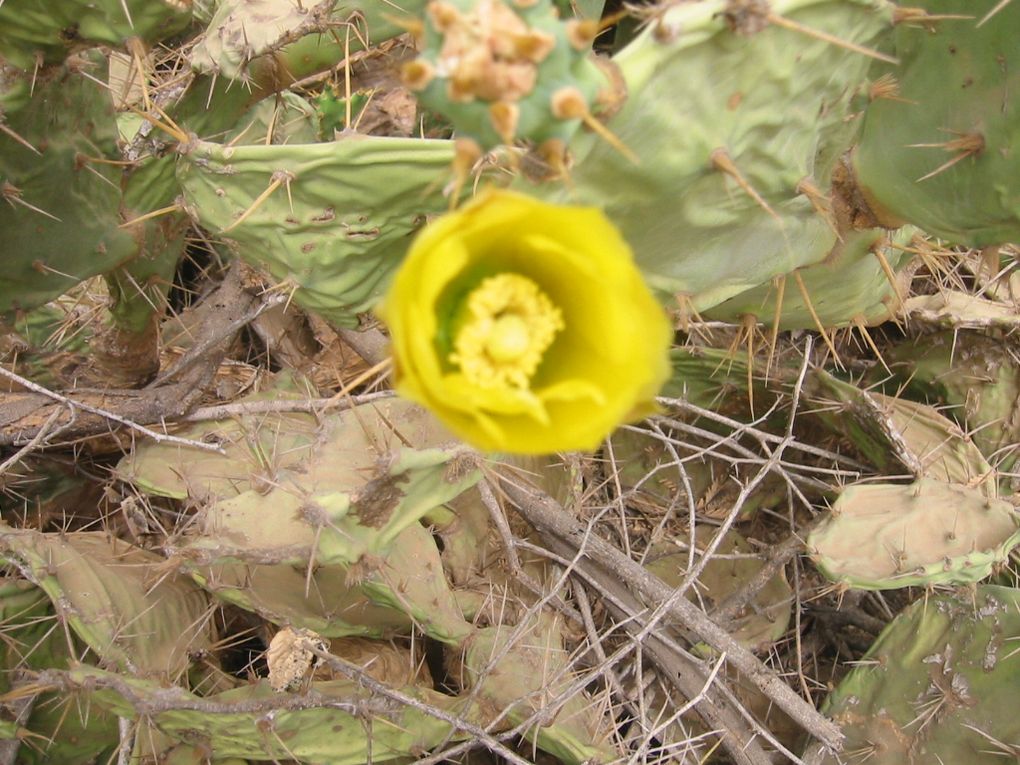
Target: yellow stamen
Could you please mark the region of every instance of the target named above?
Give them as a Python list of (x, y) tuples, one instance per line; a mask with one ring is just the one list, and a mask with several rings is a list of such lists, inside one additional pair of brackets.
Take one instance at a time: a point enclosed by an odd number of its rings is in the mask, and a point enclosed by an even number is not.
[(472, 384), (484, 387), (512, 387), (525, 390), (557, 333), (564, 328), (562, 313), (531, 279), (518, 274), (502, 273), (483, 280), (467, 297), (465, 317), (456, 335), (454, 349), (449, 358)]

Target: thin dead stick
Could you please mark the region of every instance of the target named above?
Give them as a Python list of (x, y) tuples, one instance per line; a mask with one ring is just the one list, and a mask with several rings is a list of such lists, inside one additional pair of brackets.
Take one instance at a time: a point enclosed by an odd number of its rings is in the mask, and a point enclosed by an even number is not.
[(581, 615), (573, 610), (558, 593), (559, 587), (549, 592), (525, 571), (516, 552), (517, 544), (504, 512), (492, 489), (489, 480), (483, 478), (477, 485), (482, 504), (489, 513), (491, 521), (502, 543), (507, 556), (507, 567), (514, 579), (544, 602), (548, 603), (567, 618), (579, 624), (584, 624)]
[(186, 422), (193, 422), (231, 417), (277, 413), (303, 413), (316, 414), (332, 409), (347, 409), (363, 404), (394, 397), (395, 393), (389, 390), (338, 398), (313, 398), (297, 400), (286, 400), (239, 402), (229, 404), (200, 407), (180, 420)]
[(659, 603), (670, 601), (669, 611), (683, 626), (716, 649), (727, 653), (731, 664), (806, 731), (828, 747), (837, 751), (841, 746), (844, 737), (838, 726), (826, 718), (797, 694), (751, 652), (735, 640), (696, 606), (683, 598), (673, 599), (674, 590), (604, 540), (592, 533), (560, 507), (556, 501), (541, 491), (518, 485), (510, 478), (501, 475), (503, 491), (515, 502), (521, 515), (539, 530), (583, 551), (589, 558), (610, 570), (650, 602)]
[[(711, 446), (703, 447), (692, 446), (677, 439), (629, 426), (623, 426), (627, 429), (633, 429), (660, 440), (668, 439), (673, 443), (692, 452), (690, 459), (711, 455), (728, 461), (733, 464), (747, 463), (761, 465), (768, 462), (767, 458), (757, 455), (750, 449), (737, 442), (733, 433), (721, 441), (718, 434), (680, 421), (660, 418), (659, 422), (679, 432), (684, 432), (707, 439), (715, 439)], [(785, 469), (779, 473), (788, 482), (796, 481), (823, 492), (831, 491), (830, 484), (794, 471), (803, 470), (808, 473), (812, 467), (779, 461), (772, 467)], [(739, 457), (721, 452), (723, 446), (740, 456)], [(859, 473), (851, 473), (848, 477), (858, 478)]]
[(417, 710), (432, 717), (445, 721), (455, 729), (471, 734), (476, 740), (482, 743), (492, 752), (506, 758), (510, 762), (516, 765), (532, 765), (509, 749), (496, 738), (483, 728), (433, 705), (427, 703), (377, 680), (359, 668), (322, 649), (313, 641), (302, 642), (302, 647), (311, 652), (332, 669), (381, 696)]
[(760, 442), (762, 449), (769, 453), (768, 459), (761, 467), (753, 478), (742, 487), (723, 524), (717, 529), (713, 538), (704, 551), (701, 558), (695, 566), (691, 567), (677, 589), (677, 594), (682, 595), (699, 577), (737, 518), (751, 492), (761, 483), (774, 468), (781, 464), (783, 453), (793, 441), (793, 429), (798, 410), (801, 393), (811, 358), (812, 340), (808, 335), (804, 350), (804, 357), (795, 386), (785, 436), (773, 452), (764, 441)]
[(712, 618), (721, 624), (736, 618), (741, 610), (748, 606), (773, 577), (797, 554), (803, 549), (806, 533), (793, 533), (778, 545), (772, 548), (771, 553), (758, 571), (742, 587), (720, 603), (718, 607), (712, 614)]
[[(588, 638), (588, 642), (600, 666), (605, 664), (609, 661), (602, 645), (607, 636), (600, 635), (594, 621), (590, 602), (584, 584), (579, 581), (575, 581), (572, 586), (572, 593), (578, 605), (578, 610), (581, 615)], [(612, 691), (617, 694), (621, 702), (631, 713), (640, 718), (630, 694), (626, 691), (620, 678), (610, 665), (606, 672), (607, 683)]]
[[(663, 677), (684, 697), (690, 699), (704, 694), (707, 665), (687, 652), (671, 635), (678, 625), (661, 623), (670, 613), (671, 601), (662, 601), (652, 611), (631, 592), (614, 572), (586, 555), (584, 545), (574, 545), (567, 541), (546, 535), (545, 541), (552, 553), (522, 541), (521, 546), (551, 558), (589, 583), (601, 593), (603, 602), (638, 647), (651, 658)], [(771, 761), (750, 730), (741, 725), (741, 717), (748, 718), (738, 702), (721, 682), (717, 690), (723, 697), (705, 696), (697, 711), (710, 729), (726, 733), (721, 742), (736, 765), (764, 765)], [(777, 748), (783, 748), (773, 736), (759, 726), (751, 726)], [(622, 655), (619, 649), (604, 666), (608, 670)], [(685, 637), (695, 643), (694, 637), (688, 633)]]
[[(793, 429), (799, 406), (800, 398), (810, 361), (812, 346), (812, 337), (808, 336), (805, 343), (803, 362), (794, 388), (785, 437), (769, 455), (767, 462), (762, 466), (753, 478), (742, 487), (727, 516), (702, 554), (701, 558), (696, 565), (690, 568), (677, 589), (678, 594), (682, 594), (698, 579), (727, 534), (751, 493), (781, 461), (783, 453), (793, 440)], [(769, 447), (762, 442), (762, 449), (769, 451)], [(693, 527), (691, 532), (693, 545)]]
[(516, 551), (513, 535), (508, 522), (487, 480), (483, 478), (477, 485), (482, 503), (488, 512), (491, 520), (503, 544), (504, 550), (507, 556), (507, 564), (513, 576), (529, 578), (524, 571)]
[(29, 390), (64, 404), (71, 408), (85, 411), (129, 428), (153, 439), (158, 443), (172, 443), (221, 454), (226, 452), (218, 445), (205, 443), (158, 432), (104, 409), (79, 402), (61, 394), (51, 391), (0, 366), (0, 375), (9, 379)]
[[(739, 432), (745, 432), (760, 442), (765, 441), (777, 444), (784, 441), (784, 437), (758, 429), (752, 425), (747, 424), (696, 405), (683, 399), (662, 397), (658, 397), (657, 401), (663, 405), (680, 409), (728, 426)], [(842, 463), (848, 467), (863, 470), (869, 470), (868, 466), (845, 456), (808, 444), (793, 440), (786, 447), (832, 461), (837, 464)], [(667, 418), (659, 418), (659, 420), (670, 424)]]
[[(700, 557), (694, 565), (689, 567), (683, 579), (676, 589), (674, 595), (681, 596), (699, 579), (704, 569), (715, 555), (716, 551), (731, 528), (751, 493), (762, 483), (778, 462), (778, 456), (782, 453), (778, 451), (770, 460), (763, 465), (751, 480), (747, 482), (742, 486), (727, 515), (723, 522), (716, 530), (710, 543), (701, 553)], [(694, 527), (691, 528), (691, 549), (696, 547), (694, 540)]]
[(118, 717), (118, 724), (119, 740), (117, 765), (129, 765), (132, 758), (134, 725), (132, 720), (124, 717)]
[[(36, 434), (28, 443), (0, 465), (0, 476), (4, 475), (11, 467), (19, 462), (28, 454), (37, 448), (44, 441), (57, 436), (63, 430), (67, 428), (70, 423), (65, 424), (50, 434), (50, 429), (61, 414), (62, 409), (55, 409)], [(73, 423), (73, 408), (71, 411)]]

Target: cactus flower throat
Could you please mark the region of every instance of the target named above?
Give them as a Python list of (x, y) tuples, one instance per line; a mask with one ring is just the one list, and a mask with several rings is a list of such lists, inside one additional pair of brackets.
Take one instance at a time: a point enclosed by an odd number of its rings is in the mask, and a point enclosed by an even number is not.
[(562, 313), (532, 279), (517, 274), (503, 273), (486, 279), (467, 296), (466, 315), (455, 333), (454, 350), (449, 356), (449, 361), (460, 368), (467, 381), (482, 387), (512, 387), (525, 390), (557, 333), (564, 328)]

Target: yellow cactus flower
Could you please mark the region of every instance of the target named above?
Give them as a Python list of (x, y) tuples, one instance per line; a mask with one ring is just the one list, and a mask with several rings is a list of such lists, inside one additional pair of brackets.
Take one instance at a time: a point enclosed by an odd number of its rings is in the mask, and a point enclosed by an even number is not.
[(668, 352), (673, 332), (668, 317), (647, 288), (621, 235), (598, 209), (551, 205), (520, 194), (487, 190), (463, 207), (425, 227), (414, 242), (379, 310), (391, 333), (398, 393), (429, 408), (453, 433), (481, 450), (526, 454), (594, 448), (618, 425), (647, 415), (655, 410), (654, 397), (670, 373)]

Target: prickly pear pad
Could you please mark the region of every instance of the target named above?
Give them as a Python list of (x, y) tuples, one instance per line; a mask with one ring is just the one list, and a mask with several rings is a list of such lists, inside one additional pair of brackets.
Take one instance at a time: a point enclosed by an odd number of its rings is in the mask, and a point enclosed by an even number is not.
[[(93, 80), (101, 62), (97, 55), (79, 58), (72, 66), (51, 67), (36, 76), (10, 68), (0, 67), (0, 122), (7, 133), (0, 129), (0, 226), (4, 267), (0, 279), (0, 313), (32, 309), (62, 294), (82, 280), (107, 271), (135, 255), (138, 244), (126, 230), (119, 228), (122, 197), (118, 184), (121, 172), (102, 161), (119, 155), (116, 146), (117, 135), (114, 111), (106, 86)], [(87, 164), (83, 157), (100, 159)]]
[(59, 615), (105, 663), (144, 676), (177, 678), (191, 666), (190, 651), (207, 650), (212, 643), (207, 621), (203, 617), (207, 604), (201, 590), (182, 578), (165, 578), (154, 585), (148, 578), (153, 568), (165, 563), (162, 557), (120, 541), (111, 541), (104, 532), (43, 533), (4, 526), (0, 526), (0, 560), (16, 564), (51, 600)]
[[(630, 95), (606, 126), (639, 158), (638, 164), (596, 135), (581, 130), (570, 140), (572, 189), (546, 184), (533, 192), (552, 200), (569, 198), (604, 209), (632, 246), (646, 279), (666, 302), (684, 294), (699, 312), (792, 270), (824, 260), (839, 241), (830, 224), (797, 189), (806, 178), (827, 194), (836, 160), (848, 148), (859, 125), (852, 117), (854, 96), (872, 63), (869, 57), (773, 24), (752, 35), (740, 35), (726, 25), (727, 0), (667, 4), (647, 28), (614, 58)], [(889, 28), (889, 4), (867, 0), (778, 0), (769, 4), (772, 13), (859, 45), (874, 46)], [(768, 205), (768, 210), (735, 180), (733, 171)]]
[(131, 37), (151, 41), (175, 34), (185, 28), (191, 20), (191, 2), (178, 2), (171, 0), (33, 0), (30, 2), (0, 2), (0, 47), (3, 51), (3, 57), (13, 64), (29, 70), (43, 62), (52, 63), (61, 61), (71, 52), (99, 44), (120, 45)]
[(984, 496), (978, 489), (922, 478), (913, 484), (859, 484), (846, 488), (834, 505), (831, 517), (810, 534), (807, 542), (815, 563), (828, 578), (862, 589), (891, 589), (917, 585), (965, 583), (979, 581), (990, 574), (994, 565), (1003, 562), (1020, 540), (1020, 519), (1010, 503)]
[(893, 40), (900, 66), (884, 68), (897, 82), (897, 97), (874, 100), (866, 112), (861, 140), (853, 159), (858, 181), (870, 204), (889, 224), (905, 220), (957, 244), (976, 248), (1020, 239), (1020, 192), (1016, 146), (1020, 136), (1020, 111), (1016, 92), (1020, 84), (1020, 49), (1015, 41), (1020, 18), (1020, 5), (1006, 2), (988, 23), (977, 23), (997, 5), (997, 0), (926, 0), (914, 4), (944, 19), (933, 24), (898, 24)]
[[(447, 722), (410, 705), (398, 706), (386, 699), (373, 698), (372, 692), (349, 680), (313, 682), (308, 692), (309, 704), (280, 708), (269, 713), (251, 708), (278, 698), (267, 682), (244, 686), (201, 698), (180, 688), (165, 688), (154, 682), (83, 666), (68, 673), (67, 679), (76, 688), (98, 689), (90, 697), (99, 708), (113, 711), (117, 716), (129, 718), (149, 717), (154, 726), (175, 739), (204, 741), (214, 748), (219, 762), (233, 756), (260, 761), (268, 759), (355, 765), (370, 762), (401, 761), (462, 735)], [(422, 704), (484, 725), (484, 720), (478, 706), (421, 686), (410, 685), (397, 689)], [(153, 713), (150, 707), (159, 698), (160, 711)]]
[(672, 335), (671, 325), (636, 270), (629, 248), (611, 223), (596, 209), (549, 205), (512, 192), (487, 191), (460, 210), (435, 222), (416, 239), (380, 310), (392, 333), (398, 392), (430, 409), (455, 434), (480, 449), (527, 454), (593, 448), (619, 424), (653, 412), (655, 395), (670, 373), (668, 350)]
[(448, 204), (439, 191), (454, 155), (452, 142), (359, 136), (331, 143), (232, 147), (199, 141), (189, 145), (176, 170), (190, 213), (204, 226), (220, 235), (245, 261), (270, 271), (274, 277), (294, 287), (294, 303), (338, 325), (356, 325), (357, 313), (368, 310), (382, 292), (405, 251), (408, 237), (431, 215), (445, 210)]
[[(1016, 742), (1020, 736), (1020, 718), (1016, 713), (1016, 690), (1020, 675), (1020, 656), (1015, 649), (1016, 635), (1020, 634), (1020, 591), (1013, 588), (980, 585), (975, 591), (926, 597), (910, 605), (884, 630), (860, 663), (829, 697), (824, 708), (842, 727), (847, 739), (843, 751), (858, 753), (871, 765), (920, 765), (930, 763), (991, 763), (1008, 761), (998, 742)], [(815, 765), (832, 765), (846, 760), (811, 747), (804, 760)]]

